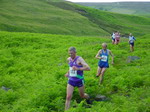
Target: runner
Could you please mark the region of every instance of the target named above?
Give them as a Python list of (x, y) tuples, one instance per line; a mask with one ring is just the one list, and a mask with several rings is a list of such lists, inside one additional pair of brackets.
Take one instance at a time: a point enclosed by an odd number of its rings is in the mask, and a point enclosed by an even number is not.
[(119, 44), (120, 40), (120, 35), (119, 31), (116, 31), (115, 34), (115, 43), (116, 45)]
[(131, 32), (129, 35), (129, 38), (130, 50), (132, 53), (134, 50), (134, 41), (136, 40), (134, 36), (133, 37)]
[(89, 97), (89, 95), (85, 93), (84, 92), (84, 82), (83, 71), (86, 71), (84, 70), (89, 71), (90, 69), (90, 68), (87, 63), (86, 63), (82, 57), (78, 56), (76, 56), (76, 48), (74, 47), (70, 47), (68, 51), (70, 56), (67, 60), (68, 60), (69, 64), (69, 70), (65, 75), (67, 78), (68, 76), (67, 92), (65, 107), (65, 110), (68, 110), (70, 106), (70, 103), (74, 89), (74, 87), (78, 87), (79, 93), (81, 98), (83, 98), (88, 99)]
[(112, 36), (112, 44), (115, 44), (115, 33), (113, 32), (111, 36)]
[(102, 49), (98, 51), (97, 55), (95, 56), (98, 60), (99, 59), (97, 72), (96, 76), (99, 77), (100, 75), (100, 80), (99, 84), (101, 84), (103, 80), (104, 72), (105, 72), (108, 67), (109, 69), (108, 57), (109, 59), (109, 53), (112, 57), (112, 64), (114, 64), (114, 57), (112, 53), (108, 48), (107, 50), (107, 44), (105, 43), (102, 44)]

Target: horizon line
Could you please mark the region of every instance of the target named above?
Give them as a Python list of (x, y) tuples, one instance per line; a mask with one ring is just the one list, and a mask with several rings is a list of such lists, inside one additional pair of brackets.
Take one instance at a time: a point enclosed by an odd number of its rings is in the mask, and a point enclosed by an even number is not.
[(84, 3), (108, 3), (121, 2), (150, 2), (150, 1), (145, 1), (147, 0), (143, 1), (139, 0), (141, 1), (136, 0), (138, 1), (124, 1), (126, 0), (122, 1), (77, 1), (65, 0), (66, 1), (77, 3), (81, 3), (79, 2)]

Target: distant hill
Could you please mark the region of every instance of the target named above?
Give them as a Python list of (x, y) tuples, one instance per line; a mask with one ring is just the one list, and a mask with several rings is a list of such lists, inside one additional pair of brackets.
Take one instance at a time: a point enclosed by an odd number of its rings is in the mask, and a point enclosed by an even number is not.
[(150, 18), (150, 2), (116, 2), (112, 3), (78, 3), (85, 6), (87, 6), (98, 9), (102, 10), (107, 11), (115, 12), (123, 14), (129, 14), (136, 15), (149, 16)]
[(58, 2), (58, 0), (10, 0), (1, 0), (0, 3), (0, 30), (3, 31), (10, 31), (29, 32), (44, 33), (59, 34), (78, 35), (90, 35), (107, 34), (107, 32), (102, 29), (100, 29), (97, 25), (90, 21), (85, 17), (78, 13), (69, 10), (65, 10), (61, 8), (55, 6), (55, 4), (59, 4), (63, 6), (68, 6), (72, 5), (67, 3), (69, 2)]
[(108, 35), (115, 30), (119, 30), (120, 31), (122, 35), (127, 34), (131, 32), (135, 34), (136, 35), (142, 35), (146, 34), (150, 32), (150, 19), (148, 18), (135, 16), (127, 15), (112, 13), (95, 9), (86, 7), (84, 6), (69, 2), (66, 2), (62, 0), (57, 1), (57, 0), (19, 0), (1, 0), (0, 7), (0, 31), (23, 32), (45, 33), (55, 34), (76, 35), (83, 36), (88, 35), (97, 36), (101, 35), (103, 36)]

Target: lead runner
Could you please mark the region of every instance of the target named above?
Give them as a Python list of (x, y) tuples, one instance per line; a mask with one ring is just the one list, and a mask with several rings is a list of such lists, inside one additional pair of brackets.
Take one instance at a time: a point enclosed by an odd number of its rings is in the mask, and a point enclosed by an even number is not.
[(70, 107), (70, 103), (74, 89), (74, 87), (78, 87), (79, 93), (81, 98), (89, 99), (89, 95), (85, 93), (84, 92), (84, 80), (83, 71), (89, 71), (90, 69), (90, 68), (87, 63), (86, 63), (82, 57), (76, 55), (76, 48), (74, 47), (70, 47), (68, 51), (68, 52), (70, 56), (71, 57), (67, 58), (67, 60), (69, 63), (69, 71), (64, 75), (67, 77), (68, 77), (67, 91), (66, 100), (65, 106), (65, 110), (68, 110)]

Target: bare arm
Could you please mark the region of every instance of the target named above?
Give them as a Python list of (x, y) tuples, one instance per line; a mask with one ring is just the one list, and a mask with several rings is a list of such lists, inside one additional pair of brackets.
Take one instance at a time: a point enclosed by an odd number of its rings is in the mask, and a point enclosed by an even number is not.
[(99, 50), (95, 57), (97, 59), (102, 59), (102, 57), (100, 57), (101, 51), (102, 50)]
[(90, 69), (89, 65), (88, 65), (82, 57), (80, 57), (80, 61), (83, 66), (84, 67), (80, 68), (80, 70), (84, 70), (89, 71)]
[(68, 77), (69, 75), (69, 71), (63, 76)]
[(82, 57), (78, 58), (77, 62), (78, 60), (78, 64), (82, 65), (83, 67), (78, 68), (74, 66), (73, 69), (75, 70), (88, 71), (90, 70), (90, 68), (88, 64), (86, 63)]
[(128, 40), (128, 43), (130, 43), (130, 40)]

